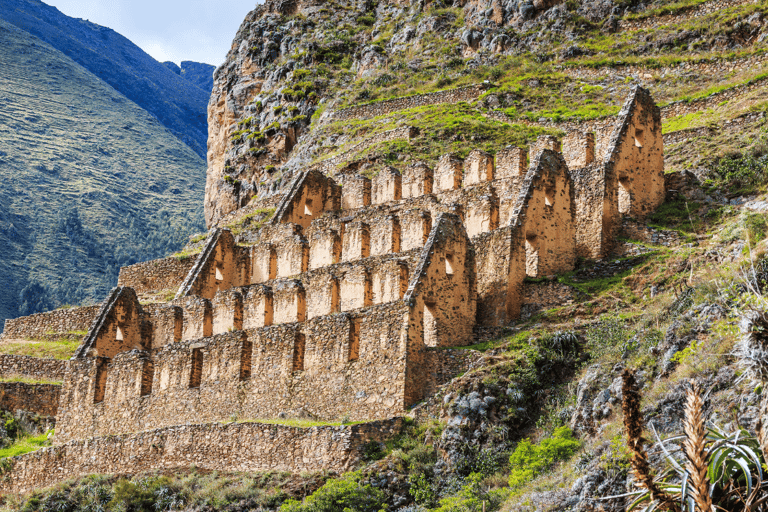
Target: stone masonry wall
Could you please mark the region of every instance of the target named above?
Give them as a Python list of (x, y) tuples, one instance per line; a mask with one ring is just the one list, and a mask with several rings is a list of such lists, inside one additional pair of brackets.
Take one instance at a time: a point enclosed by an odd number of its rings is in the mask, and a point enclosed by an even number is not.
[[(179, 423), (224, 421), (235, 415), (241, 418), (273, 418), (282, 413), (291, 417), (314, 417), (331, 421), (348, 415), (353, 420), (382, 419), (403, 412), (403, 370), (405, 363), (405, 331), (409, 309), (404, 300), (351, 312), (318, 317), (299, 324), (293, 323), (226, 333), (206, 338), (169, 344), (152, 354), (136, 350), (119, 354), (100, 368), (98, 358), (72, 359), (64, 383), (56, 439), (57, 443), (99, 435), (108, 435), (174, 425)], [(150, 386), (141, 384), (146, 377)]]
[(144, 262), (121, 268), (118, 280), (118, 286), (127, 286), (133, 288), (138, 294), (168, 290), (176, 291), (196, 261), (194, 257), (181, 260), (171, 257)]
[(644, 242), (654, 245), (671, 246), (679, 244), (684, 240), (678, 232), (669, 230), (659, 230), (643, 224), (629, 218), (625, 218), (622, 222), (620, 236), (627, 239)]
[(10, 459), (12, 468), (6, 470), (0, 483), (0, 493), (21, 493), (52, 485), (66, 479), (91, 474), (130, 473), (153, 470), (164, 470), (194, 466), (202, 470), (234, 472), (282, 471), (298, 473), (324, 470), (342, 472), (352, 469), (361, 459), (361, 448), (369, 441), (383, 441), (399, 432), (402, 427), (402, 418), (349, 426), (300, 428), (256, 423), (242, 423), (176, 426), (137, 434), (126, 434), (72, 442), (62, 445), (46, 448)]
[(46, 359), (27, 356), (4, 354), (0, 354), (0, 376), (6, 377), (17, 376), (32, 378), (38, 378), (52, 380), (62, 380), (65, 374), (68, 362), (64, 360)]
[(466, 87), (418, 95), (397, 98), (369, 104), (349, 107), (329, 114), (326, 119), (334, 121), (340, 121), (352, 119), (367, 119), (410, 108), (447, 103), (469, 102), (478, 99), (484, 92), (484, 85), (473, 85)]
[(49, 384), (29, 384), (17, 382), (5, 382), (0, 384), (0, 409), (13, 412), (19, 410), (43, 416), (55, 417), (57, 413), (61, 386)]
[(678, 26), (687, 21), (699, 17), (703, 17), (727, 8), (751, 3), (751, 0), (711, 0), (697, 6), (670, 14), (661, 16), (653, 16), (646, 18), (635, 20), (619, 20), (619, 27), (623, 30), (636, 30), (656, 28), (663, 26), (671, 25)]
[(87, 331), (95, 317), (99, 313), (101, 305), (67, 309), (63, 309), (12, 319), (6, 319), (5, 324), (5, 329), (0, 337), (0, 341), (11, 339), (38, 339), (55, 337), (59, 334), (64, 334), (75, 331)]

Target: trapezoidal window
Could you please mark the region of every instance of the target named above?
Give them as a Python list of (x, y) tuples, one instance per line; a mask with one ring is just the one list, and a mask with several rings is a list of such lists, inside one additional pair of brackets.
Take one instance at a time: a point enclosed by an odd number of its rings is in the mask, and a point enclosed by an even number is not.
[(268, 268), (267, 270), (268, 274), (268, 279), (271, 280), (276, 279), (277, 275), (277, 252), (275, 246), (270, 246), (270, 251), (269, 255)]
[(313, 212), (312, 207), (313, 203), (312, 199), (308, 198), (305, 200), (304, 211), (304, 215), (311, 216), (313, 215)]
[(116, 332), (115, 337), (116, 341), (124, 341), (124, 335), (123, 330), (119, 325), (116, 329)]
[(454, 274), (454, 255), (450, 253), (446, 253), (445, 256), (445, 267), (446, 275), (451, 276), (455, 275)]
[(340, 284), (338, 278), (332, 278), (330, 284), (331, 292), (331, 296), (330, 313), (336, 313), (340, 311)]
[(629, 214), (631, 207), (631, 184), (629, 178), (620, 178), (618, 184), (618, 205), (619, 213), (624, 214)]
[(644, 138), (644, 133), (643, 129), (635, 128), (634, 135), (634, 145), (639, 148), (643, 148)]
[(361, 319), (353, 319), (350, 323), (349, 339), (348, 352), (348, 361), (355, 361), (359, 359), (360, 341), (360, 335)]
[(239, 377), (241, 381), (247, 380), (251, 377), (252, 361), (252, 355), (253, 345), (251, 341), (246, 337), (243, 340), (240, 367), (240, 375)]
[(98, 403), (103, 402), (105, 395), (108, 371), (109, 359), (97, 359), (97, 364), (95, 380), (94, 403)]
[(153, 381), (154, 373), (154, 366), (152, 360), (144, 360), (142, 368), (141, 383), (140, 396), (147, 396), (151, 394), (152, 390)]
[(189, 388), (199, 388), (201, 384), (203, 364), (203, 355), (202, 348), (196, 348), (192, 350), (190, 375), (189, 384)]
[(438, 347), (437, 304), (433, 302), (425, 302), (423, 318), (423, 337), (425, 346), (432, 347)]
[(293, 354), (292, 369), (294, 372), (301, 371), (305, 370), (304, 358), (305, 360), (305, 344), (306, 346), (305, 334), (297, 333), (295, 337), (294, 343)]
[(537, 236), (533, 235), (526, 236), (525, 246), (526, 262), (526, 275), (530, 277), (538, 277), (539, 259), (539, 242)]

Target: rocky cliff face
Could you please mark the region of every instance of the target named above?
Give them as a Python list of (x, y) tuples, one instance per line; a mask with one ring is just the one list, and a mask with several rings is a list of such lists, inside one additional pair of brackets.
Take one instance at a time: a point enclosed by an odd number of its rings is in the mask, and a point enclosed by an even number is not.
[[(679, 63), (683, 56), (697, 62), (721, 51), (749, 52), (765, 38), (766, 30), (760, 9), (740, 0), (711, 1), (701, 6), (693, 3), (670, 8), (662, 1), (649, 5), (635, 1), (481, 0), (455, 1), (345, 0), (337, 2), (271, 0), (251, 11), (238, 31), (225, 63), (215, 72), (213, 92), (208, 108), (209, 136), (205, 211), (208, 227), (217, 225), (225, 215), (257, 198), (274, 195), (289, 183), (294, 173), (342, 147), (348, 148), (383, 126), (392, 127), (426, 122), (424, 116), (392, 117), (364, 126), (352, 119), (346, 125), (334, 124), (329, 113), (350, 105), (491, 81), (492, 88), (472, 110), (445, 112), (444, 120), (473, 117), (474, 135), (440, 128), (424, 137), (443, 138), (444, 146), (465, 154), (478, 142), (495, 142), (490, 151), (510, 141), (478, 124), (488, 119), (487, 110), (501, 110), (508, 121), (553, 127), (567, 119), (578, 122), (616, 113), (632, 81), (638, 81), (651, 89), (658, 102), (672, 101), (689, 92), (720, 84), (731, 68), (702, 73), (680, 67), (660, 70), (659, 65)], [(424, 144), (407, 156), (401, 149), (384, 158), (387, 164), (409, 158), (433, 158)], [(629, 62), (637, 62), (635, 69), (612, 70)], [(657, 19), (654, 12), (673, 13)], [(524, 136), (516, 142), (527, 144)]]
[[(225, 62), (215, 73), (213, 93), (208, 108), (209, 136), (205, 210), (208, 226), (214, 226), (228, 213), (248, 203), (254, 196), (263, 197), (276, 193), (289, 182), (293, 172), (310, 163), (323, 145), (309, 136), (312, 115), (344, 103), (338, 96), (361, 80), (385, 84), (397, 79), (386, 73), (397, 59), (411, 59), (399, 74), (411, 74), (431, 65), (439, 65), (453, 58), (477, 58), (476, 64), (512, 52), (516, 46), (504, 31), (511, 27), (523, 28), (540, 11), (549, 8), (548, 2), (493, 1), (485, 8), (486, 1), (457, 2), (443, 6), (422, 2), (356, 0), (329, 9), (326, 2), (268, 1), (250, 13), (240, 28)], [(422, 58), (412, 59), (414, 52), (424, 51)]]

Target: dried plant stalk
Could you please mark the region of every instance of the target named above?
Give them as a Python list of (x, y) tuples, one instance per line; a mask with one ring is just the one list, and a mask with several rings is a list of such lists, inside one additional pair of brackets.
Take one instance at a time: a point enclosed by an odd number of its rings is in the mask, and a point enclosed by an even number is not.
[(634, 370), (625, 369), (622, 375), (623, 382), (622, 389), (622, 408), (624, 416), (624, 422), (627, 433), (627, 444), (632, 454), (631, 462), (634, 473), (641, 486), (648, 490), (651, 500), (656, 501), (660, 510), (671, 512), (679, 512), (680, 509), (673, 497), (661, 489), (655, 482), (644, 446), (645, 440), (642, 435), (644, 424), (640, 408), (640, 396)]
[(712, 512), (712, 502), (709, 491), (708, 467), (706, 449), (706, 431), (703, 416), (703, 404), (698, 385), (692, 379), (691, 386), (686, 393), (686, 399), (684, 429), (686, 436), (684, 444), (684, 450), (687, 461), (686, 469), (690, 476), (690, 489), (697, 507), (702, 512)]

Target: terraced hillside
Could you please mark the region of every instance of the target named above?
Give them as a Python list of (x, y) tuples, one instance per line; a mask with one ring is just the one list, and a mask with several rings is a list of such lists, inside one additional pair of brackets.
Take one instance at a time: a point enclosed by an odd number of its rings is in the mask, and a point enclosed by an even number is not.
[[(447, 149), (464, 156), (476, 146), (490, 151), (507, 144), (527, 145), (542, 133), (560, 133), (566, 128), (599, 126), (605, 117), (616, 114), (631, 85), (638, 83), (650, 89), (662, 107), (669, 151), (668, 170), (702, 167), (738, 148), (726, 133), (757, 135), (765, 106), (766, 41), (765, 3), (740, 0), (684, 1), (649, 4), (604, 2), (528, 3), (493, 2), (487, 10), (477, 2), (433, 2), (421, 8), (388, 1), (330, 8), (316, 2), (302, 2), (294, 10), (285, 3), (269, 2), (250, 14), (237, 35), (226, 64), (217, 71), (210, 119), (213, 158), (209, 163), (207, 218), (210, 226), (254, 197), (264, 198), (283, 191), (297, 171), (344, 153), (333, 162), (334, 171), (342, 171), (346, 165), (368, 166), (373, 174), (383, 165), (400, 167), (419, 159), (431, 164)], [(424, 94), (482, 84), (486, 88), (474, 97), (432, 105), (419, 103)], [(408, 140), (390, 137), (394, 129), (418, 128), (421, 135)], [(703, 137), (709, 150), (689, 152), (684, 141)], [(385, 112), (375, 107), (378, 101), (411, 97)], [(712, 126), (725, 126), (722, 134), (708, 129)], [(369, 114), (359, 115), (367, 109), (347, 107), (370, 105)]]
[(62, 305), (100, 300), (116, 282), (119, 266), (164, 255), (182, 246), (188, 235), (201, 227), (201, 205), (205, 164), (197, 155), (144, 110), (54, 48), (10, 24), (0, 20), (0, 174), (4, 186), (0, 188), (0, 288), (0, 320)]

